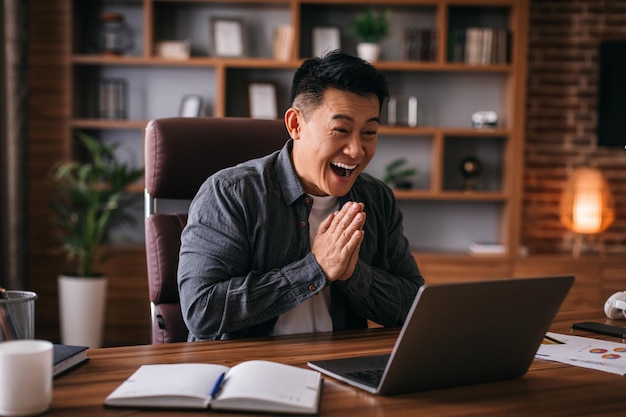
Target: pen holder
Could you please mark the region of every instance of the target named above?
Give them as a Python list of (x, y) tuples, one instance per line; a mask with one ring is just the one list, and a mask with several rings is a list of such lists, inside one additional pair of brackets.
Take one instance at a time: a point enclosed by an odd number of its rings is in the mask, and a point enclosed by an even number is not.
[(34, 323), (35, 301), (37, 298), (37, 294), (33, 292), (23, 291), (4, 290), (0, 292), (0, 342), (22, 339), (34, 339)]

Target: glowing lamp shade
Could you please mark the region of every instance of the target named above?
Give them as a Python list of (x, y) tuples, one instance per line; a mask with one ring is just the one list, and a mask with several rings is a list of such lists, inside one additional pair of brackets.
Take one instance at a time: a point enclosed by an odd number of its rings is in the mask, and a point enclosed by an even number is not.
[(577, 168), (572, 174), (561, 197), (560, 208), (560, 219), (564, 226), (577, 234), (596, 234), (604, 231), (613, 223), (615, 215), (613, 200), (607, 181), (598, 169), (590, 168)]

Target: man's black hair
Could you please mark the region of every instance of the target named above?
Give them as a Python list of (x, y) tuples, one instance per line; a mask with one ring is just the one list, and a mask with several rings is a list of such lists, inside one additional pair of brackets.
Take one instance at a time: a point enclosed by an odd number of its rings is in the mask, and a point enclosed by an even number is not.
[(379, 98), (379, 111), (382, 110), (383, 103), (389, 98), (388, 83), (384, 75), (366, 61), (338, 50), (334, 50), (320, 58), (312, 58), (305, 61), (295, 72), (292, 83), (290, 103), (293, 107), (296, 97), (303, 96), (307, 107), (315, 108), (321, 104), (324, 91), (331, 87), (339, 90), (351, 92), (361, 96), (365, 96), (373, 94)]

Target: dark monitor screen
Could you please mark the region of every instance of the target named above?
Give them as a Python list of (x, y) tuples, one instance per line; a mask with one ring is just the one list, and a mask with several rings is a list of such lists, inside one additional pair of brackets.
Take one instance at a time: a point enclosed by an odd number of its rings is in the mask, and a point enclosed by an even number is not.
[(600, 43), (599, 58), (599, 79), (598, 102), (598, 146), (613, 147), (626, 147), (626, 40), (624, 41), (604, 41)]

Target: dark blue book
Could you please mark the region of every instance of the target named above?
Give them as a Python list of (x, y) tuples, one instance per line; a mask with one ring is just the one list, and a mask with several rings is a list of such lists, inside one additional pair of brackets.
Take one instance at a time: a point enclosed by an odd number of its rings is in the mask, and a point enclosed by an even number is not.
[(76, 346), (70, 345), (54, 344), (53, 357), (53, 375), (55, 378), (63, 374), (64, 374), (88, 361), (87, 352), (88, 347), (84, 346)]

